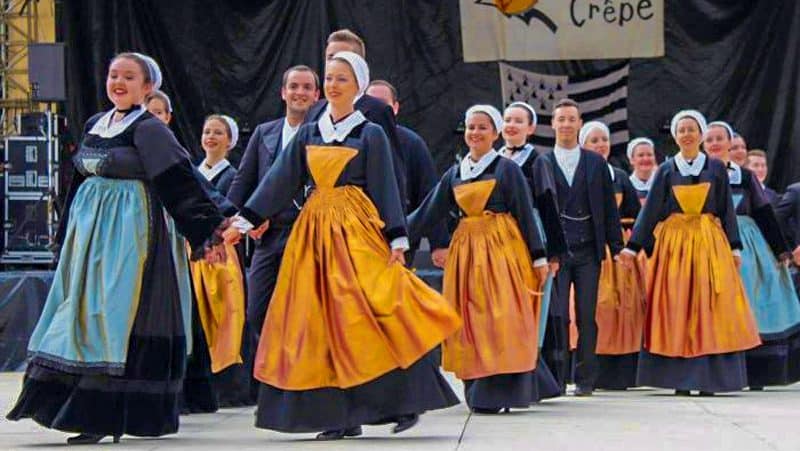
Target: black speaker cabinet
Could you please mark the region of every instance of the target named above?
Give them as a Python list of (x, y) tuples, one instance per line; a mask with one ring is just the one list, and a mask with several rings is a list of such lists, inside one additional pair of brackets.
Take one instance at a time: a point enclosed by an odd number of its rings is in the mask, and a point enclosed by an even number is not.
[(66, 101), (65, 64), (65, 48), (63, 43), (50, 43), (40, 44), (30, 44), (28, 50), (28, 69), (32, 100), (44, 102), (55, 102)]

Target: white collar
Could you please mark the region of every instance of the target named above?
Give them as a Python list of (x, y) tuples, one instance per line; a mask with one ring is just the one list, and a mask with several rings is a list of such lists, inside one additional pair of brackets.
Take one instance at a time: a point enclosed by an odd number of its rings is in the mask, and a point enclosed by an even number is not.
[(289, 123), (288, 120), (284, 118), (282, 130), (281, 141), (281, 149), (285, 149), (289, 143), (296, 134), (302, 124), (302, 122), (293, 128)]
[(578, 145), (574, 147), (569, 149), (561, 147), (557, 145), (554, 148), (555, 156), (561, 159), (566, 161), (575, 160), (579, 159), (580, 155), (580, 146)]
[(680, 173), (683, 177), (692, 176), (699, 176), (705, 164), (707, 158), (705, 154), (699, 151), (698, 155), (690, 165), (679, 151), (673, 158)]
[(231, 165), (227, 159), (223, 159), (216, 163), (213, 167), (209, 168), (206, 164), (205, 158), (198, 168), (199, 172), (209, 181), (210, 181)]
[(521, 151), (509, 154), (505, 146), (498, 152), (505, 157), (510, 159), (516, 163), (520, 166), (523, 166), (534, 151), (534, 147), (530, 144), (526, 144)]
[(607, 164), (610, 174), (612, 182), (614, 182), (616, 177), (616, 174), (613, 166), (612, 165), (607, 163)]
[(492, 149), (477, 162), (472, 162), (468, 153), (462, 160), (460, 166), (460, 178), (463, 180), (467, 180), (475, 178), (481, 175), (492, 162), (500, 155), (496, 150)]
[(356, 110), (345, 119), (336, 124), (333, 123), (330, 113), (330, 105), (329, 103), (318, 123), (318, 127), (322, 136), (323, 142), (329, 144), (334, 141), (339, 142), (343, 142), (354, 128), (367, 121), (363, 114), (360, 110)]
[(636, 176), (635, 173), (631, 174), (629, 178), (632, 184), (637, 191), (649, 191), (652, 187), (653, 182), (655, 174), (655, 170), (653, 172), (647, 181), (643, 181)]
[(137, 105), (138, 109), (128, 114), (120, 121), (113, 123), (111, 122), (116, 109), (112, 109), (104, 114), (94, 125), (88, 133), (99, 136), (103, 138), (111, 138), (118, 135), (124, 131), (137, 119), (147, 111), (142, 105)]
[(729, 161), (727, 168), (728, 173), (729, 177), (729, 183), (732, 185), (740, 185), (742, 182), (742, 170), (740, 166), (735, 163)]

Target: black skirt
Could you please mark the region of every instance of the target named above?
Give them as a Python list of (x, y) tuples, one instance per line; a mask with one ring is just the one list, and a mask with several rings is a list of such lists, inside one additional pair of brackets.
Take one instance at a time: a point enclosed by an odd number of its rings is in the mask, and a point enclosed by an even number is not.
[(153, 246), (147, 258), (142, 283), (142, 291), (129, 342), (124, 374), (120, 376), (75, 374), (63, 368), (35, 363), (28, 366), (21, 393), (15, 406), (6, 417), (11, 420), (30, 418), (45, 427), (70, 432), (105, 435), (159, 436), (177, 432), (179, 423), (179, 397), (186, 359), (186, 343), (183, 328), (177, 281), (160, 203), (151, 198), (150, 205), (152, 222)]
[(458, 404), (459, 400), (440, 372), (434, 355), (429, 353), (407, 369), (396, 369), (374, 380), (349, 389), (325, 388), (297, 391), (284, 390), (264, 384), (260, 385), (256, 422), (256, 427), (284, 432), (316, 432), (349, 428), (367, 424), (377, 424), (389, 422), (401, 415), (420, 414), (430, 410), (442, 409)]
[(786, 338), (769, 339), (762, 337), (763, 345), (746, 352), (748, 385), (752, 387), (760, 387), (782, 385), (788, 385), (800, 381), (800, 332), (796, 332)]
[(542, 358), (551, 372), (563, 392), (566, 387), (567, 381), (572, 379), (572, 369), (571, 358), (569, 350), (569, 332), (568, 328), (569, 320), (570, 319), (554, 314), (552, 307), (548, 314), (546, 328), (541, 352)]
[(598, 369), (598, 375), (595, 384), (595, 388), (609, 390), (623, 390), (637, 386), (636, 382), (638, 361), (639, 352), (635, 353), (620, 355), (597, 355)]
[(745, 356), (745, 352), (738, 352), (689, 358), (675, 358), (656, 355), (643, 350), (639, 356), (637, 385), (680, 390), (695, 390), (709, 392), (729, 392), (741, 390), (748, 385)]
[(527, 408), (531, 405), (545, 399), (561, 396), (561, 387), (555, 379), (544, 360), (540, 358), (537, 367), (534, 371), (519, 373), (494, 375), (472, 380), (464, 380), (465, 390), (465, 399), (468, 406), (474, 408), (499, 410), (505, 408)]

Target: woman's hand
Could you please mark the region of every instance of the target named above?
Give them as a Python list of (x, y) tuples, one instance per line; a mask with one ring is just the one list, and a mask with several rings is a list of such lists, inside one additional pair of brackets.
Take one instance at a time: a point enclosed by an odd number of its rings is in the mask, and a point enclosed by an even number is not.
[(740, 270), (741, 268), (742, 263), (742, 259), (740, 255), (738, 255), (734, 254), (733, 256), (735, 265), (737, 270)]
[(207, 264), (216, 264), (221, 263), (226, 261), (227, 256), (224, 244), (219, 244), (206, 249), (204, 258)]
[(248, 232), (248, 235), (255, 240), (257, 240), (261, 238), (264, 233), (268, 230), (270, 223), (269, 219), (262, 224), (258, 227)]
[(235, 245), (239, 243), (241, 239), (241, 234), (239, 230), (232, 226), (231, 226), (223, 231), (222, 236), (225, 243), (231, 245)]
[(536, 276), (539, 283), (538, 291), (543, 291), (547, 280), (547, 277), (550, 271), (549, 265), (543, 265), (541, 266), (534, 267), (534, 272)]
[(560, 269), (560, 262), (557, 260), (551, 260), (548, 264), (549, 271), (552, 276), (555, 277)]
[(404, 250), (402, 249), (392, 249), (391, 251), (391, 255), (389, 261), (390, 265), (394, 263), (398, 262), (402, 265), (405, 265), (405, 259)]
[(448, 253), (448, 248), (441, 248), (433, 250), (431, 254), (431, 258), (433, 265), (439, 268), (444, 268), (447, 259)]
[(634, 266), (635, 255), (627, 252), (620, 252), (616, 257), (615, 255), (614, 260), (618, 262), (622, 265), (627, 269), (632, 270)]

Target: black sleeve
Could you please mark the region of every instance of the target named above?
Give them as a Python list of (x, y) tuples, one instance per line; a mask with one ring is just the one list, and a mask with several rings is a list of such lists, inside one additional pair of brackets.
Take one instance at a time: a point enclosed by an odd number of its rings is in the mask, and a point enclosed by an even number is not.
[(134, 132), (134, 144), (138, 151), (146, 173), (156, 193), (175, 222), (177, 229), (190, 243), (193, 249), (201, 247), (205, 242), (213, 237), (215, 231), (222, 223), (224, 219), (218, 209), (209, 199), (201, 184), (194, 175), (194, 168), (185, 149), (179, 144), (170, 130), (159, 119), (152, 118), (141, 122)]
[(254, 131), (248, 143), (236, 174), (231, 184), (230, 189), (227, 194), (227, 198), (237, 207), (242, 207), (254, 190), (258, 183), (259, 146), (263, 135), (263, 126), (259, 124)]
[(789, 246), (784, 237), (772, 206), (767, 196), (760, 183), (752, 173), (746, 169), (742, 169), (745, 181), (749, 187), (752, 217), (776, 257), (780, 258), (784, 254), (789, 252)]
[(306, 161), (305, 145), (314, 126), (313, 124), (307, 124), (302, 126), (290, 143), (278, 156), (265, 176), (259, 182), (255, 190), (240, 210), (240, 215), (257, 227), (264, 223), (266, 219), (271, 219), (284, 209), (291, 205), (294, 195), (301, 189), (308, 178), (308, 171)]
[(545, 233), (548, 257), (552, 259), (560, 259), (568, 253), (568, 247), (560, 217), (556, 187), (551, 165), (542, 157), (534, 159), (532, 171), (532, 190), (534, 197), (534, 203), (539, 213)]
[(498, 181), (503, 192), (511, 214), (517, 221), (520, 231), (528, 247), (532, 261), (546, 256), (544, 244), (535, 220), (532, 196), (528, 183), (518, 165), (509, 161), (503, 167)]
[(376, 100), (372, 105), (365, 113), (365, 117), (370, 121), (381, 126), (388, 139), (391, 151), (391, 156), (395, 175), (404, 212), (407, 210), (408, 202), (408, 198), (406, 174), (406, 163), (408, 160), (400, 144), (397, 134), (396, 120), (393, 111), (390, 106)]
[(796, 227), (797, 221), (800, 217), (800, 189), (791, 186), (779, 199), (775, 208), (775, 214), (785, 237), (789, 243), (792, 250), (800, 244), (800, 227)]
[[(433, 159), (425, 142), (420, 137), (415, 136), (411, 144), (416, 147), (408, 156), (412, 160), (407, 169), (409, 174), (408, 181), (412, 180), (412, 174), (416, 175), (415, 183), (419, 185), (415, 187), (408, 186), (409, 193), (414, 192), (420, 198), (411, 200), (412, 205), (419, 205), (427, 194), (436, 186), (438, 179)], [(427, 234), (430, 243), (431, 249), (439, 249), (448, 247), (449, 239), (446, 224), (442, 221), (432, 227)]]
[(426, 235), (428, 230), (434, 227), (446, 225), (446, 220), (449, 216), (449, 212), (455, 208), (455, 200), (452, 193), (452, 180), (454, 176), (454, 171), (458, 169), (454, 167), (444, 173), (440, 180), (428, 194), (417, 209), (408, 216), (407, 221), (410, 241), (415, 241)]
[(669, 170), (669, 163), (664, 163), (657, 170), (650, 190), (643, 208), (640, 211), (634, 224), (632, 235), (627, 244), (627, 248), (637, 253), (644, 248), (649, 256), (652, 252), (654, 240), (653, 235), (656, 225), (666, 217), (668, 197), (670, 186), (668, 182)]
[(641, 203), (638, 198), (638, 195), (630, 180), (623, 171), (615, 169), (617, 178), (619, 179), (622, 186), (623, 196), (619, 209), (620, 221), (623, 227), (627, 228), (631, 228), (641, 209)]
[(601, 174), (604, 206), (604, 227), (606, 236), (605, 238), (612, 255), (617, 255), (624, 247), (622, 236), (622, 232), (618, 208), (617, 207), (613, 184), (609, 171), (604, 166)]
[(385, 176), (394, 172), (391, 150), (386, 136), (381, 129), (368, 123), (363, 132), (366, 148), (366, 191), (375, 205), (384, 224), (384, 233), (388, 242), (399, 237), (408, 236), (404, 212), (404, 205), (401, 200), (397, 180)]

